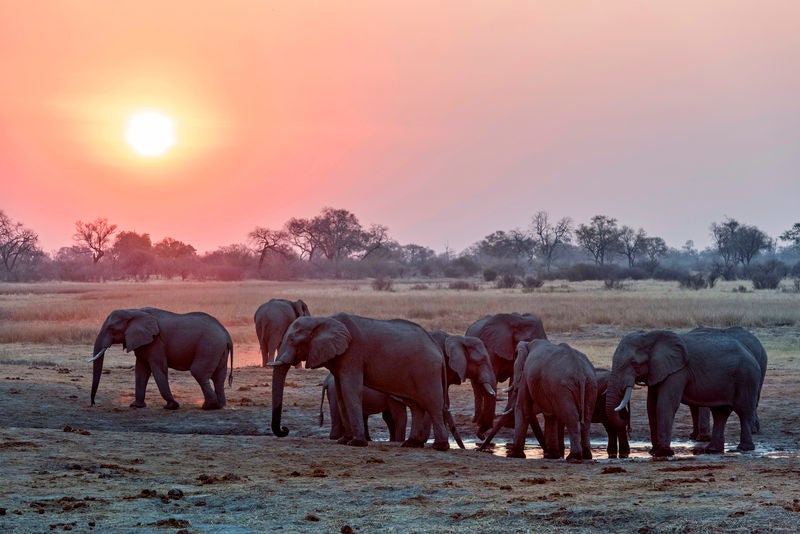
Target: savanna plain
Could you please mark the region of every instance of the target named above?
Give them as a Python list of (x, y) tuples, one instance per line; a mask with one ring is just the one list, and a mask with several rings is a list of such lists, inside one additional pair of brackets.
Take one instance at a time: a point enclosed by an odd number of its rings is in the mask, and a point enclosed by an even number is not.
[[(368, 282), (212, 283), (153, 281), (146, 283), (50, 284), (0, 284), (0, 532), (96, 531), (103, 532), (261, 532), (273, 530), (319, 532), (745, 532), (798, 531), (800, 509), (800, 295), (790, 290), (738, 292), (738, 283), (721, 283), (711, 290), (688, 291), (669, 283), (626, 282), (622, 289), (605, 290), (602, 283), (552, 282), (531, 292), (484, 287), (477, 290), (450, 290), (446, 281), (395, 283), (393, 291), (374, 291)], [(633, 453), (629, 459), (607, 459), (603, 427), (592, 425), (593, 460), (578, 464), (543, 459), (531, 435), (526, 460), (504, 457), (511, 429), (499, 432), (493, 452), (476, 451), (472, 415), (472, 389), (467, 385), (450, 387), (451, 409), (468, 449), (406, 449), (387, 441), (386, 427), (377, 414), (369, 420), (373, 441), (365, 448), (346, 447), (328, 439), (329, 415), (320, 427), (320, 391), (327, 370), (291, 369), (285, 389), (283, 423), (291, 429), (288, 437), (278, 439), (269, 432), (271, 369), (262, 368), (253, 323), (255, 308), (270, 298), (304, 299), (314, 316), (343, 311), (378, 318), (406, 318), (427, 327), (463, 334), (469, 325), (486, 314), (515, 311), (540, 315), (551, 341), (566, 342), (586, 354), (597, 367), (608, 367), (619, 338), (633, 329), (667, 328), (682, 332), (697, 326), (742, 326), (753, 331), (767, 349), (769, 363), (759, 407), (761, 426), (754, 452), (709, 456), (692, 454), (689, 411), (684, 405), (677, 411), (673, 433), (676, 455), (668, 460), (651, 460), (644, 388), (633, 392), (631, 434)], [(114, 309), (153, 306), (180, 312), (201, 310), (216, 316), (232, 334), (235, 344), (233, 385), (227, 389), (228, 405), (224, 410), (203, 411), (201, 390), (188, 372), (170, 372), (170, 385), (181, 408), (168, 412), (151, 379), (145, 409), (128, 408), (134, 393), (133, 356), (117, 345), (108, 350), (96, 406), (90, 406), (92, 342), (106, 316)], [(728, 449), (738, 442), (739, 420), (732, 414), (725, 431)]]

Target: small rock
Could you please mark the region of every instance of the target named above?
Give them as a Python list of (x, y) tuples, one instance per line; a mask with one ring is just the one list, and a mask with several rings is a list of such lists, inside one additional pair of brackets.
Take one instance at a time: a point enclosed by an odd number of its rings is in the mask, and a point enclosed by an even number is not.
[(174, 488), (169, 490), (168, 494), (167, 494), (169, 498), (177, 500), (182, 499), (184, 498), (184, 494), (181, 489)]
[(320, 521), (320, 518), (313, 514), (310, 514), (310, 513), (305, 516), (305, 520), (315, 522)]

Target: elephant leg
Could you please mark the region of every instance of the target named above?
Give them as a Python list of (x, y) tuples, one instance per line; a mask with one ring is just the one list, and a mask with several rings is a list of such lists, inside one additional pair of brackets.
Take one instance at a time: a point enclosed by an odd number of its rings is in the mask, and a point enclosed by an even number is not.
[(346, 427), (345, 434), (338, 442), (353, 446), (367, 446), (364, 428), (363, 413), (363, 376), (359, 373), (337, 376), (335, 382), (338, 398), (340, 402), (339, 408)]
[(146, 407), (145, 396), (146, 388), (151, 375), (151, 371), (148, 363), (145, 358), (136, 357), (135, 364), (135, 400), (130, 405), (130, 407), (141, 408)]
[(559, 446), (559, 428), (560, 424), (557, 418), (553, 415), (545, 414), (545, 427), (544, 431), (545, 437), (545, 447), (543, 451), (543, 457), (546, 459), (558, 459), (563, 458), (562, 448), (563, 444)]
[(724, 453), (724, 429), (732, 409), (727, 406), (715, 407), (710, 410), (713, 418), (713, 424), (711, 440), (708, 446), (703, 449), (703, 452), (707, 454), (720, 454)]
[(390, 441), (394, 441), (395, 431), (395, 422), (392, 416), (392, 412), (387, 408), (381, 412), (382, 419), (386, 423)]
[[(657, 399), (655, 409), (656, 440), (652, 454), (656, 457), (662, 457), (673, 456), (674, 452), (671, 448), (671, 437), (672, 427), (676, 413), (680, 403), (680, 399), (683, 390), (675, 387), (667, 387), (671, 384), (665, 384), (658, 387), (656, 395)], [(650, 387), (648, 393), (655, 388)]]
[[(151, 366), (151, 372), (161, 395), (167, 403), (163, 408), (170, 410), (174, 410), (179, 408), (179, 404), (175, 400), (171, 392), (168, 381), (168, 372), (166, 364), (165, 362), (163, 365)], [(208, 382), (208, 377), (205, 380), (205, 385), (201, 384), (201, 388), (206, 387), (209, 392), (213, 393)], [(204, 395), (206, 393), (204, 389)]]
[(755, 449), (752, 436), (753, 432), (752, 424), (748, 424), (745, 422), (749, 421), (753, 423), (757, 418), (754, 411), (752, 414), (737, 411), (736, 413), (740, 420), (740, 441), (736, 449), (739, 451), (751, 451)]
[(529, 422), (532, 424), (532, 417), (534, 417), (532, 403), (526, 386), (522, 384), (519, 389), (514, 412), (514, 436), (511, 448), (507, 450), (507, 456), (517, 458), (525, 458), (524, 448), (526, 439), (527, 429)]
[(535, 409), (534, 409), (530, 419), (530, 426), (534, 436), (542, 449), (544, 449), (545, 445), (545, 439), (544, 434), (539, 422), (538, 416)]
[(480, 415), (483, 411), (483, 393), (480, 389), (480, 384), (479, 384), (472, 380), (470, 380), (471, 386), (473, 390), (474, 402), (474, 411), (472, 421), (474, 423), (479, 421)]
[(651, 455), (657, 446), (656, 419), (656, 415), (657, 393), (655, 388), (648, 388), (647, 397), (647, 410), (651, 444)]
[(405, 436), (407, 423), (407, 410), (405, 404), (395, 399), (389, 399), (389, 409), (394, 425), (394, 429), (391, 435), (391, 441), (401, 442), (405, 440)]
[(220, 407), (226, 406), (227, 402), (225, 392), (225, 381), (227, 377), (227, 353), (226, 356), (220, 363), (212, 375), (212, 381), (217, 400)]
[(342, 416), (338, 406), (340, 405), (335, 388), (326, 387), (326, 392), (328, 397), (331, 423), (331, 429), (329, 435), (329, 439), (340, 439), (344, 434), (344, 426), (342, 420)]
[[(582, 446), (583, 442), (581, 423), (577, 419), (573, 420), (569, 420), (568, 424), (558, 423), (561, 430), (566, 426), (566, 433), (568, 434), (570, 441), (570, 453), (566, 456), (566, 461), (572, 463), (580, 463), (584, 459)], [(563, 439), (561, 443), (563, 447)]]
[(402, 444), (403, 447), (409, 447), (420, 448), (424, 446), (429, 430), (426, 430), (426, 425), (425, 420), (426, 412), (417, 404), (413, 402), (409, 403), (411, 413), (411, 427), (409, 437)]
[(618, 435), (617, 431), (613, 426), (606, 422), (603, 422), (602, 424), (607, 434), (607, 454), (608, 458), (617, 458), (619, 450), (617, 444), (618, 439)]
[(587, 460), (593, 457), (589, 438), (589, 434), (591, 425), (590, 418), (585, 418), (583, 423), (580, 424), (581, 436), (581, 449), (582, 459)]
[(710, 418), (710, 411), (708, 407), (690, 406), (690, 410), (693, 424), (693, 429), (689, 438), (695, 441), (710, 441), (711, 437)]
[(366, 441), (372, 441), (371, 437), (369, 433), (368, 422), (369, 414), (365, 413), (363, 415), (363, 421), (365, 437)]
[(282, 339), (277, 339), (277, 336), (273, 335), (268, 337), (267, 342), (267, 350), (266, 359), (268, 363), (274, 361), (277, 350), (280, 343)]

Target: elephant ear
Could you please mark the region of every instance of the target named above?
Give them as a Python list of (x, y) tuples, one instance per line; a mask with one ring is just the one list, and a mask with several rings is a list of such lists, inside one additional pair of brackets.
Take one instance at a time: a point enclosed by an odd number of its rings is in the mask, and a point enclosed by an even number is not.
[(489, 322), (479, 331), (477, 335), (484, 343), (490, 354), (494, 354), (501, 358), (514, 361), (515, 355), (515, 349), (513, 336), (508, 327), (498, 322)]
[(444, 341), (447, 358), (448, 368), (454, 372), (458, 377), (458, 381), (454, 384), (461, 384), (465, 379), (467, 367), (467, 355), (462, 341), (457, 336), (447, 336)]
[(674, 373), (686, 366), (688, 362), (688, 358), (685, 345), (678, 335), (670, 331), (660, 330), (645, 334), (645, 340), (650, 347), (649, 367), (647, 381), (649, 386), (658, 384)]
[(306, 304), (303, 300), (298, 299), (298, 300), (292, 303), (292, 305), (296, 314), (296, 317), (306, 316), (310, 316), (310, 312)]
[(129, 352), (152, 342), (153, 340), (160, 332), (158, 324), (155, 318), (151, 315), (142, 311), (136, 310), (129, 321), (125, 333), (125, 350)]
[(320, 367), (330, 360), (346, 351), (352, 339), (351, 334), (343, 323), (337, 320), (330, 318), (321, 318), (312, 333), (309, 345), (309, 354), (307, 360), (307, 367), (312, 368), (316, 368)]

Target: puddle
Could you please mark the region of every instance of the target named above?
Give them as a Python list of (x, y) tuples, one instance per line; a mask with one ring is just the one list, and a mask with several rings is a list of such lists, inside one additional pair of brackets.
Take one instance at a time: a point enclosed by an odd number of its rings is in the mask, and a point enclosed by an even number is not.
[[(593, 460), (601, 462), (639, 460), (651, 460), (652, 458), (649, 452), (651, 445), (649, 441), (630, 441), (631, 452), (628, 459), (608, 459), (606, 451), (607, 442), (603, 439), (590, 440), (590, 445), (592, 450)], [(779, 450), (766, 444), (756, 444), (755, 451), (743, 452), (733, 451), (739, 442), (726, 442), (726, 449), (726, 455), (744, 455), (765, 458), (800, 458), (800, 451), (792, 450)], [(694, 454), (694, 448), (704, 444), (691, 441), (673, 441), (671, 446), (676, 454), (667, 460), (675, 460), (700, 457)], [(525, 459), (543, 459), (542, 450), (535, 441), (528, 440), (524, 449)], [(506, 458), (506, 450), (505, 439), (498, 442), (494, 441), (487, 450), (482, 452)], [(468, 439), (463, 441), (467, 450), (477, 450), (481, 443), (478, 439)], [(567, 455), (569, 451), (569, 442), (568, 437), (565, 441)], [(715, 455), (701, 455), (705, 458), (722, 457)], [(457, 446), (454, 442), (451, 446)]]

